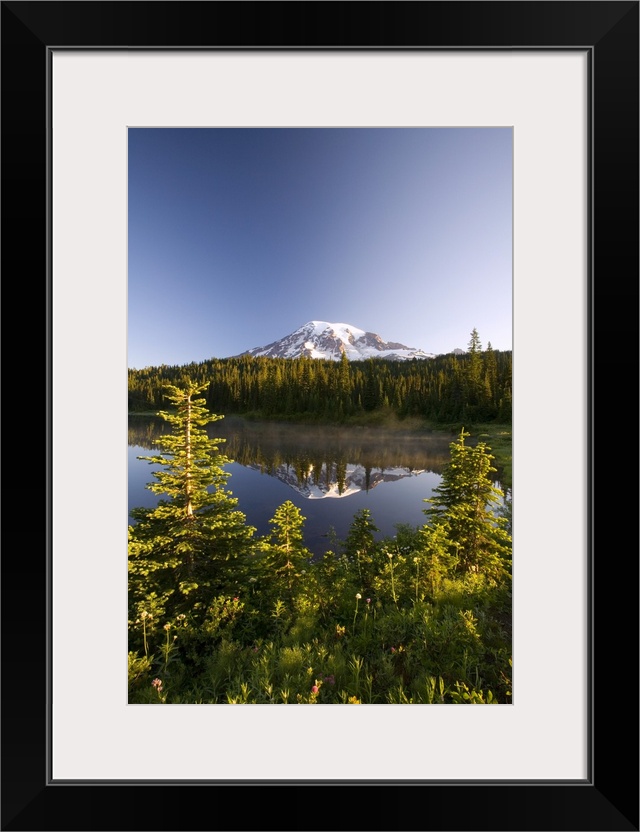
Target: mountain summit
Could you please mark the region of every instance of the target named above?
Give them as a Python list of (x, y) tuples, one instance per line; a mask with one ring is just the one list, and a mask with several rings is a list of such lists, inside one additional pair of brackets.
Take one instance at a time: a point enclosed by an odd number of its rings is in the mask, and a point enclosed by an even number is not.
[(255, 348), (245, 351), (242, 355), (294, 358), (305, 356), (319, 359), (340, 360), (343, 352), (350, 361), (372, 358), (383, 358), (393, 360), (403, 360), (433, 358), (434, 354), (425, 352), (396, 342), (386, 342), (377, 334), (363, 330), (346, 323), (332, 323), (321, 321), (310, 321), (286, 336), (265, 346)]

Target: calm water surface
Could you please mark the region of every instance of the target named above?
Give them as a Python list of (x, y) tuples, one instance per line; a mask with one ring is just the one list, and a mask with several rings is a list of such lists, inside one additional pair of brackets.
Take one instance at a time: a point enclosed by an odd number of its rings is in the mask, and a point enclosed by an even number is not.
[[(238, 499), (237, 507), (260, 535), (270, 532), (269, 520), (282, 503), (289, 499), (299, 507), (305, 519), (305, 543), (316, 557), (332, 547), (332, 537), (344, 540), (356, 512), (367, 507), (379, 529), (378, 539), (396, 534), (396, 523), (415, 527), (425, 523), (425, 501), (440, 483), (443, 467), (449, 460), (449, 444), (455, 438), (434, 434), (407, 434), (370, 428), (351, 428), (246, 422), (238, 418), (228, 417), (207, 427), (210, 438), (225, 439), (219, 449), (234, 461), (224, 467), (230, 475), (226, 489)], [(167, 423), (150, 417), (131, 416), (129, 420), (128, 453), (128, 511), (137, 506), (153, 507), (159, 497), (146, 488), (159, 466), (136, 458), (158, 452), (157, 437), (171, 429)]]

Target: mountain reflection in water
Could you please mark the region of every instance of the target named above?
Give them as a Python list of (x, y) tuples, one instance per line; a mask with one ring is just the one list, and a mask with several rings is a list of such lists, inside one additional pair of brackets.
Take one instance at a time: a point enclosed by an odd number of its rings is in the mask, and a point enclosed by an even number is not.
[(386, 469), (366, 467), (362, 465), (337, 463), (323, 463), (319, 469), (312, 465), (307, 468), (287, 464), (283, 464), (274, 469), (264, 469), (256, 464), (250, 464), (248, 467), (270, 475), (285, 483), (306, 499), (340, 498), (349, 496), (361, 491), (369, 491), (381, 483), (395, 482), (402, 478), (422, 474), (425, 470), (412, 470), (400, 467)]
[[(206, 427), (211, 439), (221, 439), (220, 451), (234, 461), (224, 468), (231, 473), (226, 487), (238, 500), (238, 508), (261, 535), (271, 531), (269, 521), (279, 505), (289, 499), (299, 507), (305, 519), (305, 543), (317, 557), (330, 548), (329, 537), (344, 541), (355, 512), (367, 507), (380, 531), (378, 537), (394, 535), (398, 524), (417, 526), (425, 523), (425, 501), (439, 484), (443, 467), (449, 460), (449, 446), (455, 436), (429, 433), (419, 434), (385, 429), (253, 422), (230, 416)], [(171, 429), (167, 422), (153, 417), (131, 416), (129, 420), (129, 508), (155, 505), (157, 497), (144, 486), (153, 479), (152, 472), (160, 468), (135, 458), (158, 450), (157, 438)]]

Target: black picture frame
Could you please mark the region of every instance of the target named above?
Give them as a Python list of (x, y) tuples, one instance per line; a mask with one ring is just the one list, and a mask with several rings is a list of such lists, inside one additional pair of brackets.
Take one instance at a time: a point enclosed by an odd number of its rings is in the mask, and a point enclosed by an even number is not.
[[(628, 451), (637, 454), (638, 168), (639, 2), (482, 2), (54, 2), (2, 2), (2, 259), (8, 316), (28, 303), (21, 339), (8, 327), (5, 387), (9, 463), (5, 463), (5, 528), (11, 540), (2, 557), (2, 830), (9, 830), (447, 830), (638, 830), (638, 592), (637, 500), (629, 507), (629, 482), (637, 483), (637, 469)], [(589, 207), (591, 232), (589, 274), (589, 546), (589, 772), (585, 782), (461, 781), (430, 783), (396, 781), (242, 782), (227, 784), (168, 782), (57, 783), (49, 780), (51, 687), (50, 596), (51, 548), (51, 336), (49, 131), (50, 121), (49, 61), (53, 47), (100, 49), (125, 48), (415, 48), (584, 49), (589, 52), (591, 109)], [(547, 679), (541, 671), (541, 696), (572, 696), (561, 679)], [(23, 430), (44, 439), (44, 452), (35, 454), (33, 442), (16, 440)], [(576, 356), (562, 356), (569, 373)], [(23, 473), (35, 463), (43, 473)], [(35, 533), (34, 518), (41, 518), (40, 534)]]

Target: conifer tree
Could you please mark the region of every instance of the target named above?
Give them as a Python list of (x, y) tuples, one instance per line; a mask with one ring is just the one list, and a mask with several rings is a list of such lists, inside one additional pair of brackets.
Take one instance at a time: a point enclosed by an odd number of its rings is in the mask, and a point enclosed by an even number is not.
[(159, 437), (160, 455), (138, 457), (163, 468), (153, 473), (154, 481), (146, 487), (161, 496), (155, 508), (135, 508), (130, 513), (136, 524), (129, 527), (129, 597), (134, 611), (150, 599), (154, 600), (156, 613), (167, 617), (188, 610), (195, 612), (204, 609), (223, 583), (221, 562), (249, 554), (255, 529), (246, 525), (246, 516), (236, 509), (237, 501), (225, 488), (229, 474), (222, 467), (231, 461), (218, 450), (224, 439), (209, 439), (205, 426), (224, 417), (207, 412), (201, 393), (208, 385), (187, 381), (181, 386), (165, 385), (165, 395), (175, 406), (175, 411), (158, 413), (173, 427), (171, 433)]
[(310, 551), (304, 546), (303, 526), (305, 518), (298, 507), (290, 501), (286, 501), (276, 509), (275, 513), (270, 522), (273, 528), (270, 538), (265, 545), (266, 559), (265, 564), (268, 569), (268, 575), (282, 579), (291, 598), (294, 585), (311, 556)]
[(360, 581), (363, 589), (370, 589), (375, 572), (374, 565), (374, 556), (376, 547), (375, 534), (379, 529), (375, 524), (369, 509), (365, 508), (357, 511), (354, 516), (346, 537), (344, 548), (345, 554), (356, 562)]
[(482, 573), (498, 581), (510, 571), (511, 553), (511, 538), (506, 529), (506, 518), (500, 514), (499, 509), (504, 496), (502, 491), (493, 485), (490, 474), (496, 470), (490, 463), (494, 459), (485, 443), (479, 443), (474, 447), (465, 444), (465, 440), (470, 434), (462, 428), (457, 441), (450, 444), (451, 459), (443, 471), (441, 485), (433, 490), (436, 496), (426, 500), (432, 506), (424, 511), (435, 526), (443, 526), (446, 532), (450, 554), (455, 555), (457, 571), (463, 573), (473, 572)]
[(351, 378), (349, 361), (345, 351), (341, 355), (338, 379), (339, 402), (344, 412), (349, 413), (351, 402), (350, 398), (351, 386)]
[(484, 364), (485, 384), (488, 398), (488, 402), (491, 406), (492, 411), (490, 415), (495, 416), (496, 410), (496, 402), (497, 382), (498, 374), (496, 357), (492, 347), (491, 342), (488, 342), (484, 355)]
[(483, 388), (482, 379), (482, 348), (479, 336), (475, 326), (471, 333), (470, 340), (468, 344), (466, 382), (466, 412), (471, 416), (475, 418), (482, 415), (480, 406), (482, 399)]
[(366, 373), (363, 397), (363, 405), (365, 410), (370, 411), (375, 410), (379, 403), (379, 389), (378, 376), (376, 370), (378, 369), (374, 363), (373, 359), (369, 358), (366, 363)]

